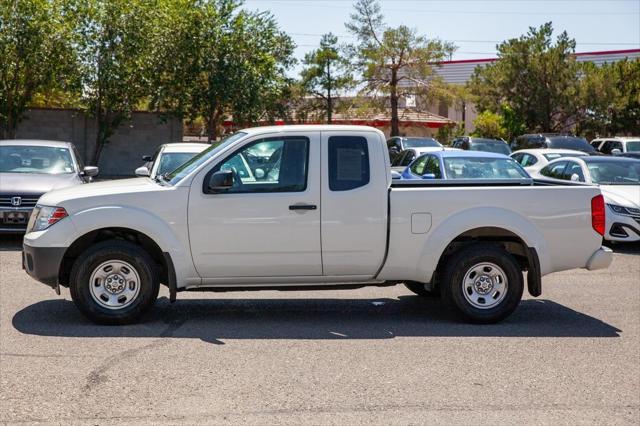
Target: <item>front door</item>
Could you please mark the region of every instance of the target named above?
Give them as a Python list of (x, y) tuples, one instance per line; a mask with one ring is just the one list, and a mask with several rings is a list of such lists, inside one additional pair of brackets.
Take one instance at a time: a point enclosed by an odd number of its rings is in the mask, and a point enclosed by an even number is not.
[[(242, 283), (241, 277), (271, 277), (276, 282), (278, 277), (322, 276), (320, 229), (320, 147), (319, 132), (303, 132), (284, 136), (261, 136), (247, 142), (208, 170), (203, 170), (193, 181), (190, 191), (188, 217), (191, 248), (195, 266), (205, 283), (225, 282), (225, 278), (234, 277), (234, 283)], [(235, 182), (232, 188), (222, 193), (207, 193), (205, 182), (210, 174), (220, 170), (234, 170)]]

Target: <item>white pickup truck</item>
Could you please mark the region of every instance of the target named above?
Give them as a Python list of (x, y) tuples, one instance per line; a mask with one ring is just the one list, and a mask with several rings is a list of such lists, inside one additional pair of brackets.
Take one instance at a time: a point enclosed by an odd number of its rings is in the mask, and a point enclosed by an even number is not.
[(74, 303), (88, 318), (99, 323), (118, 324), (133, 322), (156, 301), (161, 282), (168, 287), (172, 302), (180, 291), (286, 290), (351, 288), (403, 284), (420, 296), (436, 291), (469, 322), (497, 322), (512, 313), (519, 303), (526, 282), (532, 296), (541, 295), (541, 277), (549, 273), (576, 268), (597, 269), (609, 267), (612, 251), (601, 247), (604, 222), (604, 202), (597, 186), (540, 186), (528, 179), (501, 181), (392, 181), (384, 134), (369, 126), (265, 126), (234, 133), (218, 146), (207, 149), (170, 174), (159, 177), (111, 181), (50, 192), (41, 197), (31, 217), (23, 247), (23, 266), (31, 276), (59, 291), (59, 286), (69, 287)]

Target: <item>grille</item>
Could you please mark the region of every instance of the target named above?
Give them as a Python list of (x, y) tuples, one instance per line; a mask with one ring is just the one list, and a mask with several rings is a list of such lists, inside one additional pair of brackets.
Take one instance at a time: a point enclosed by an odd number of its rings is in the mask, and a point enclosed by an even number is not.
[[(34, 207), (36, 204), (40, 196), (35, 195), (31, 194), (23, 196), (19, 194), (0, 194), (0, 207)], [(14, 206), (12, 203), (12, 199), (15, 197), (21, 197), (21, 202), (19, 206)]]

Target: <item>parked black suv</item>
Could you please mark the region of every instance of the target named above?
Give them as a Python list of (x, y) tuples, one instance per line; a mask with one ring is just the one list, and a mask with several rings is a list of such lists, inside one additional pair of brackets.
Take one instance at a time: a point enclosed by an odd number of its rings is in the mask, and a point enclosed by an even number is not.
[(581, 137), (570, 135), (548, 134), (526, 134), (517, 137), (511, 144), (511, 149), (514, 151), (525, 149), (548, 148), (577, 150), (591, 154), (595, 154), (597, 152), (595, 148), (590, 145), (587, 140)]
[(481, 151), (496, 153), (507, 155), (511, 155), (511, 150), (506, 142), (502, 140), (485, 138), (481, 138), (466, 136), (453, 138), (452, 147), (464, 150)]

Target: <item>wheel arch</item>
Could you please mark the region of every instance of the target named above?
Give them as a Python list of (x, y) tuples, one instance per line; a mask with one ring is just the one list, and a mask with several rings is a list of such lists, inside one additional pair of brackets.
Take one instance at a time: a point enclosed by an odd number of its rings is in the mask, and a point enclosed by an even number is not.
[(175, 285), (175, 275), (173, 263), (170, 254), (163, 251), (158, 243), (151, 237), (140, 231), (124, 227), (105, 227), (90, 231), (75, 239), (71, 245), (66, 250), (61, 263), (58, 275), (60, 284), (64, 286), (68, 286), (71, 269), (76, 259), (89, 247), (99, 242), (110, 240), (123, 240), (128, 241), (139, 246), (147, 252), (157, 265), (159, 273), (160, 282), (170, 287)]
[(451, 257), (461, 250), (474, 244), (485, 243), (493, 244), (501, 248), (513, 256), (519, 264), (522, 271), (527, 273), (527, 282), (529, 293), (533, 296), (539, 296), (541, 293), (541, 285), (540, 262), (536, 248), (532, 246), (520, 235), (511, 230), (498, 226), (481, 226), (466, 230), (453, 238), (444, 246), (432, 276), (432, 285), (438, 285), (438, 280), (448, 261)]

